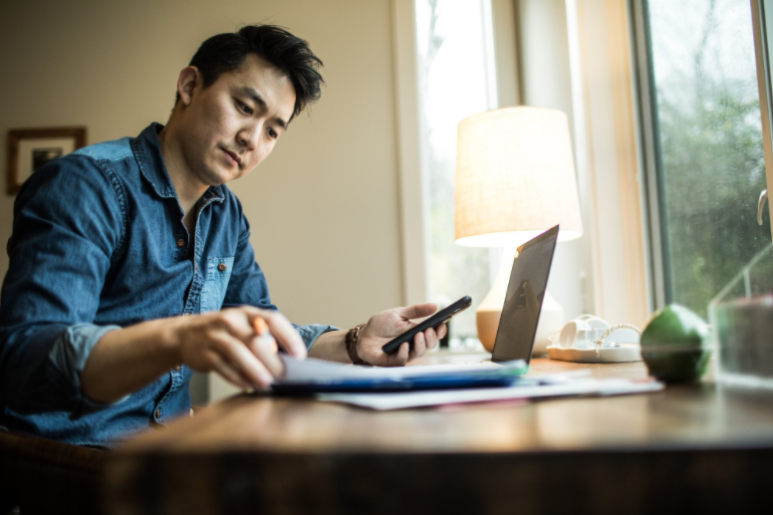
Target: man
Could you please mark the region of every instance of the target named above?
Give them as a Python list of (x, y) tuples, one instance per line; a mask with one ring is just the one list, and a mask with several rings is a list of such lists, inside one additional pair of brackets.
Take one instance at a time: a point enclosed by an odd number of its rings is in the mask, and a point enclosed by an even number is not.
[(275, 26), (246, 26), (234, 34), (221, 34), (204, 42), (177, 80), (177, 102), (165, 127), (154, 123), (138, 136), (90, 146), (52, 162), (31, 176), (20, 192), (14, 207), (14, 232), (8, 244), (10, 266), (3, 285), (0, 314), (0, 426), (75, 444), (110, 445), (125, 435), (189, 412), (190, 402), (187, 385), (193, 371), (215, 371), (240, 388), (267, 387), (283, 368), (270, 339), (256, 337), (255, 320), (263, 318), (281, 348), (294, 357), (313, 357), (378, 365), (402, 365), (435, 346), (446, 327), (417, 334), (411, 350), (406, 342), (395, 356), (384, 355), (380, 346), (413, 325), (409, 320), (429, 315), (437, 309), (432, 303), (377, 313), (362, 327), (347, 332), (319, 324), (294, 328), (272, 305), (263, 273), (255, 261), (248, 224), (238, 200), (224, 184), (245, 175), (267, 157), (294, 117), (320, 96), (320, 62), (304, 41)]

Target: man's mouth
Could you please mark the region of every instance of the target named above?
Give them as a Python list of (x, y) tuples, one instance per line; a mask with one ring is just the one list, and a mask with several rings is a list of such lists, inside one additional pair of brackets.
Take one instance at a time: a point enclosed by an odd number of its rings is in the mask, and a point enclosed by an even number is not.
[(242, 161), (241, 157), (237, 154), (228, 150), (224, 149), (222, 149), (225, 153), (229, 160), (233, 162), (235, 165), (240, 166)]

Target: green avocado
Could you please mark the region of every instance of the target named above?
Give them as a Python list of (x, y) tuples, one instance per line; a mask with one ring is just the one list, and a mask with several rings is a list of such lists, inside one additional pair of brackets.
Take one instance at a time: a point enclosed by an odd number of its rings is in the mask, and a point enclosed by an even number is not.
[(642, 356), (652, 376), (667, 382), (686, 382), (699, 380), (706, 372), (710, 358), (709, 339), (709, 328), (704, 320), (686, 307), (676, 304), (671, 304), (653, 315), (647, 323), (641, 337)]

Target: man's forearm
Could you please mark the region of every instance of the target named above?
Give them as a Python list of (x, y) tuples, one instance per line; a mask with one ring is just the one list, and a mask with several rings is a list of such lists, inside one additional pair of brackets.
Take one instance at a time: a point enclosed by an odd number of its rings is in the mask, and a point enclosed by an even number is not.
[[(112, 331), (103, 336), (92, 351), (81, 375), (81, 385), (82, 393), (92, 400), (103, 402), (113, 402), (140, 389), (181, 363), (179, 345), (176, 340), (177, 326), (185, 322), (180, 317), (146, 322), (124, 329)], [(351, 363), (345, 345), (345, 338), (347, 331), (333, 331), (321, 334), (309, 351), (309, 357), (347, 363)]]
[(174, 337), (174, 326), (178, 323), (177, 319), (164, 319), (146, 322), (130, 327), (109, 332), (103, 336), (92, 350), (81, 376), (81, 391), (87, 397), (95, 401), (108, 403), (113, 402), (144, 387), (180, 363), (179, 348)]
[[(263, 310), (249, 305), (199, 315), (183, 316), (147, 322), (105, 334), (92, 350), (81, 376), (81, 392), (95, 401), (110, 402), (141, 389), (177, 365), (184, 364), (199, 372), (215, 371), (239, 388), (266, 388), (282, 371), (282, 364), (277, 354), (277, 343), (294, 357), (303, 358), (307, 355), (306, 346), (298, 333), (284, 316), (274, 310)], [(265, 322), (274, 338), (261, 337), (256, 328), (257, 318)]]
[(345, 344), (345, 339), (347, 331), (343, 330), (326, 332), (320, 335), (311, 347), (309, 351), (309, 357), (345, 363), (351, 363)]

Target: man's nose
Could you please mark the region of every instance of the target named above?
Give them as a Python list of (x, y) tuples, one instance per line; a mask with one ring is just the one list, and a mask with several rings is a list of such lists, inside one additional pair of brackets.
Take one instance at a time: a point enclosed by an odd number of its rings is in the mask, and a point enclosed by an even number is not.
[(260, 134), (262, 130), (262, 124), (259, 123), (248, 127), (245, 127), (238, 133), (237, 138), (239, 144), (245, 148), (245, 150), (250, 151), (254, 150), (257, 146)]

